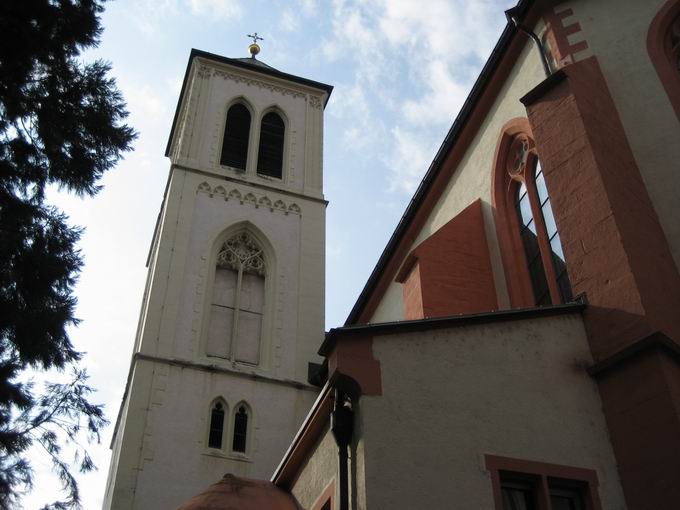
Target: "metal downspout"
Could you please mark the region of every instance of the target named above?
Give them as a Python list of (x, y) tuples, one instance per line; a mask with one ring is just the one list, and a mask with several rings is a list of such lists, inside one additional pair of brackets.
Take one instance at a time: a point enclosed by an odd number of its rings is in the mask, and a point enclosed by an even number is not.
[(331, 417), (331, 430), (338, 446), (339, 470), (339, 510), (349, 510), (348, 470), (348, 447), (352, 439), (353, 425), (353, 413), (351, 405), (351, 401), (345, 393), (336, 388), (334, 394), (334, 407)]
[(532, 31), (518, 21), (514, 9), (511, 9), (505, 12), (507, 21), (523, 32), (534, 41), (539, 51), (542, 63), (546, 77), (550, 77), (552, 73), (551, 67), (540, 38)]

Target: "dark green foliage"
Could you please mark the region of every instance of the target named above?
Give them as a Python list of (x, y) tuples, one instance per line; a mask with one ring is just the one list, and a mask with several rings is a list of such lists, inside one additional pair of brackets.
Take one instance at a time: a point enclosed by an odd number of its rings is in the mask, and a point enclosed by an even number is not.
[[(101, 407), (89, 403), (85, 371), (78, 368), (80, 356), (70, 341), (67, 327), (77, 325), (73, 289), (83, 261), (76, 246), (82, 230), (68, 225), (66, 216), (45, 202), (46, 187), (54, 186), (81, 196), (93, 196), (100, 190), (99, 181), (106, 171), (114, 167), (135, 137), (133, 129), (121, 122), (127, 117), (124, 101), (113, 80), (107, 76), (110, 66), (100, 61), (86, 64), (76, 60), (82, 50), (97, 45), (101, 31), (99, 15), (103, 10), (102, 0), (1, 0), (0, 5), (0, 508), (13, 505), (19, 491), (32, 487), (32, 469), (25, 452), (32, 445), (39, 445), (49, 456), (67, 494), (67, 500), (52, 504), (53, 509), (79, 506), (78, 487), (62, 454), (62, 444), (75, 447), (81, 472), (95, 468), (78, 439), (84, 434), (88, 440), (99, 440), (99, 430), (106, 424)], [(41, 389), (23, 382), (27, 370), (63, 370), (70, 367), (73, 379), (67, 384), (49, 384)]]

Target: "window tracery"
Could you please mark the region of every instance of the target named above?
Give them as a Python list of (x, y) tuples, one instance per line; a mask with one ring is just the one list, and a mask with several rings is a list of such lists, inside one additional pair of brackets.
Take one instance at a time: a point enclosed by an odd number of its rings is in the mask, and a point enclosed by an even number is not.
[(514, 189), (514, 202), (518, 225), (535, 304), (538, 306), (571, 301), (572, 294), (560, 239), (553, 213), (540, 161), (537, 156), (533, 140), (522, 133), (515, 136), (511, 142), (506, 162), (507, 175), (509, 179), (508, 186)]
[(527, 307), (567, 302), (573, 299), (566, 265), (541, 165), (527, 118), (519, 117), (510, 120), (503, 126), (494, 157), (492, 195), (493, 211), (511, 307)]
[(252, 364), (259, 364), (262, 322), (264, 310), (264, 288), (266, 273), (266, 265), (262, 248), (255, 238), (246, 230), (229, 237), (221, 246), (216, 257), (215, 278), (213, 288), (213, 299), (211, 304), (206, 351), (206, 355)]

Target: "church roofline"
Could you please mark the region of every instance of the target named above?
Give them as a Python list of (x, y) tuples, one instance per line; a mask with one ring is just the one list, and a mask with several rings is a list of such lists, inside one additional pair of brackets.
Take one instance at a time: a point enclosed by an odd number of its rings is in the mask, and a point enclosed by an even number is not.
[(225, 64), (281, 79), (326, 92), (326, 97), (324, 103), (324, 108), (328, 102), (333, 86), (280, 71), (261, 62), (251, 63), (251, 59), (231, 58), (192, 48), (187, 65), (172, 124), (164, 156), (169, 157), (172, 142), (191, 68), (194, 58), (202, 58), (216, 62)]
[[(319, 350), (319, 354), (325, 357), (331, 354), (338, 340), (356, 335), (365, 337), (370, 336), (406, 333), (417, 331), (450, 328), (501, 321), (523, 320), (582, 312), (587, 306), (586, 296), (579, 296), (575, 302), (559, 305), (498, 311), (414, 320), (341, 327), (332, 329), (327, 333), (324, 341)], [(326, 431), (333, 404), (333, 390), (339, 380), (332, 374), (327, 381), (273, 474), (270, 481), (287, 491), (291, 489), (302, 467), (322, 435)]]
[[(372, 296), (376, 291), (383, 278), (388, 265), (411, 228), (414, 220), (421, 207), (432, 194), (434, 186), (446, 159), (461, 141), (462, 134), (474, 116), (475, 110), (482, 104), (484, 95), (503, 63), (519, 30), (512, 22), (508, 21), (499, 39), (491, 53), (440, 147), (376, 264), (345, 322), (345, 327), (358, 323)], [(519, 0), (516, 6), (505, 12), (514, 14), (520, 25), (527, 18), (531, 7), (539, 2), (532, 0)]]
[(355, 335), (383, 335), (459, 327), (473, 324), (493, 322), (497, 321), (524, 320), (536, 317), (548, 316), (578, 312), (582, 311), (587, 305), (586, 297), (583, 295), (576, 298), (574, 302), (564, 304), (539, 307), (501, 310), (479, 313), (458, 315), (411, 320), (355, 325), (334, 328), (327, 332), (325, 338), (318, 351), (319, 355), (326, 357), (331, 353), (338, 339)]

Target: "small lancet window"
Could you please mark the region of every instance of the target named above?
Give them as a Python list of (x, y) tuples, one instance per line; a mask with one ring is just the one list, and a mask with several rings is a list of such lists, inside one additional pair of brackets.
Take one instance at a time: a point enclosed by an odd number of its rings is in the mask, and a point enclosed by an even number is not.
[(283, 162), (283, 155), (285, 132), (285, 125), (280, 115), (275, 112), (269, 112), (262, 118), (260, 134), (257, 169), (258, 174), (276, 178), (282, 178)]
[(266, 267), (262, 247), (246, 230), (228, 238), (221, 247), (217, 257), (207, 337), (206, 355), (255, 365), (259, 363), (262, 322), (264, 311), (264, 299)]
[(251, 115), (247, 107), (239, 102), (229, 108), (227, 115), (224, 134), (220, 164), (245, 171), (246, 167), (251, 119)]
[(216, 402), (211, 411), (208, 444), (209, 448), (221, 449), (222, 445), (224, 425), (225, 412), (223, 404), (220, 402)]
[(234, 425), (232, 449), (235, 452), (246, 453), (248, 424), (248, 412), (245, 406), (240, 405), (234, 417)]

